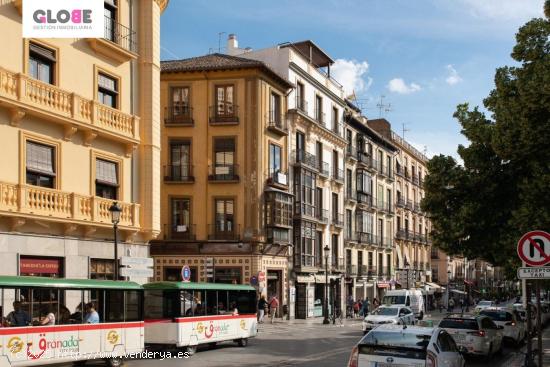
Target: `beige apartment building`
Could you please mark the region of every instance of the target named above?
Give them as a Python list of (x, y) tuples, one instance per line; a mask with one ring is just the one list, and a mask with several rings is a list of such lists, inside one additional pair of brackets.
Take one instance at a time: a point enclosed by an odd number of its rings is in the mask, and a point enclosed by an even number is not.
[(347, 295), (352, 295), (353, 299), (363, 299), (367, 297), (372, 301), (374, 297), (381, 299), (387, 289), (392, 286), (391, 282), (394, 278), (394, 248), (395, 180), (393, 163), (398, 150), (391, 141), (368, 126), (366, 117), (362, 116), (359, 109), (349, 101), (345, 117), (345, 132), (347, 142), (345, 172), (345, 226), (344, 235), (346, 259), (346, 275)]
[(191, 269), (191, 281), (258, 285), (258, 291), (268, 296), (277, 295), (283, 304), (287, 304), (288, 288), (288, 259), (292, 235), (292, 198), (288, 176), (288, 151), (289, 131), (286, 118), (287, 95), (292, 85), (260, 61), (221, 54), (211, 54), (206, 56), (162, 62), (161, 89), (161, 107), (162, 175), (160, 220), (163, 226), (161, 236), (152, 243), (151, 254), (155, 260), (155, 280), (181, 280), (181, 268), (186, 265)]
[(22, 39), (21, 1), (4, 1), (0, 7), (0, 30), (3, 36), (0, 63), (0, 142), (2, 149), (0, 160), (0, 260), (3, 265), (0, 275), (36, 275), (73, 278), (114, 278), (113, 225), (109, 209), (115, 201), (121, 207), (118, 256), (149, 257), (148, 242), (160, 233), (160, 153), (159, 88), (160, 70), (159, 51), (160, 14), (167, 7), (168, 0), (107, 0), (105, 4), (105, 37), (100, 39)]
[[(395, 186), (396, 193), (395, 198), (396, 207), (395, 224), (395, 260), (396, 268), (400, 270), (397, 281), (403, 286), (408, 283), (408, 287), (412, 287), (412, 281), (417, 286), (431, 281), (431, 245), (428, 235), (431, 229), (430, 221), (420, 207), (420, 203), (424, 196), (423, 180), (427, 173), (427, 157), (420, 152), (392, 130), (389, 122), (385, 119), (374, 119), (368, 121), (368, 125), (394, 143), (398, 149), (398, 153), (395, 158), (395, 175), (396, 179)], [(407, 272), (410, 276), (407, 281)]]

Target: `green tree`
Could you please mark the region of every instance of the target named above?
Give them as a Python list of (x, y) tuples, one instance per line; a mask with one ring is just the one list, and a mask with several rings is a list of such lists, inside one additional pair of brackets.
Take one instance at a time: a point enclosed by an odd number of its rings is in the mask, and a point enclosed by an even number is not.
[(496, 265), (506, 266), (510, 269), (520, 264), (516, 252), (517, 241), (524, 232), (535, 229), (550, 230), (550, 1), (546, 0), (544, 7), (546, 19), (533, 19), (519, 29), (512, 55), (519, 65), (502, 67), (495, 71), (495, 88), (484, 101), (484, 106), (491, 113), (489, 118), (477, 108), (472, 109), (466, 104), (459, 105), (454, 115), (462, 127), (462, 133), (469, 141), (469, 146), (458, 146), (458, 153), (464, 162), (460, 166), (452, 157), (434, 156), (428, 163), (429, 174), (425, 181), (426, 194), (422, 206), (431, 215), (433, 244), (451, 254), (459, 254), (470, 257), (480, 257)]

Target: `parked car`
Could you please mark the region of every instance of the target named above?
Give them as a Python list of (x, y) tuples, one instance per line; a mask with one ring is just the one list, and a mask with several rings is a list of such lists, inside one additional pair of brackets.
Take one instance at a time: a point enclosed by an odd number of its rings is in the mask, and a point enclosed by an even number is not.
[(365, 335), (353, 349), (347, 367), (365, 367), (376, 366), (380, 367), (391, 366), (415, 366), (438, 367), (465, 367), (465, 361), (453, 338), (443, 329), (436, 327), (429, 327), (389, 325), (381, 325)]
[(401, 306), (381, 306), (368, 314), (364, 319), (362, 323), (362, 329), (364, 334), (365, 334), (372, 329), (382, 324), (413, 325), (415, 322), (415, 316), (410, 308)]
[(486, 308), (492, 307), (496, 307), (497, 306), (495, 302), (494, 301), (482, 300), (480, 301), (479, 301), (475, 308), (475, 313), (479, 313), (482, 310)]
[(415, 289), (411, 289), (407, 290), (393, 290), (387, 291), (385, 295), (382, 300), (382, 305), (397, 305), (406, 307), (410, 307), (410, 308), (418, 319), (421, 320), (423, 319), (425, 311), (425, 304), (423, 295), (421, 290)]
[(518, 312), (512, 309), (500, 308), (486, 308), (480, 312), (480, 315), (490, 317), (496, 325), (503, 326), (503, 337), (511, 340), (517, 345), (523, 341), (526, 335), (526, 327)]
[(489, 317), (481, 315), (450, 315), (446, 317), (440, 322), (439, 327), (446, 330), (453, 338), (458, 345), (465, 348), (468, 354), (477, 355), (481, 355), (489, 357), (502, 350), (503, 327), (495, 324)]

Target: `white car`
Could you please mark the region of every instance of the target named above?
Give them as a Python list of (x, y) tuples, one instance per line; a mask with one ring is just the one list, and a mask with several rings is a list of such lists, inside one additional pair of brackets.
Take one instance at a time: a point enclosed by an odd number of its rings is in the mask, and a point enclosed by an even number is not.
[(390, 325), (381, 325), (365, 335), (353, 349), (347, 367), (369, 367), (373, 366), (382, 367), (402, 366), (425, 367), (465, 367), (465, 361), (452, 337), (443, 329), (436, 327), (429, 327)]
[(415, 316), (410, 308), (401, 306), (381, 306), (368, 314), (364, 319), (362, 323), (362, 329), (364, 334), (376, 327), (382, 324), (386, 324), (403, 325), (401, 324), (412, 325), (415, 323)]
[(472, 315), (463, 315), (451, 315), (446, 317), (440, 322), (439, 327), (445, 329), (453, 338), (459, 347), (464, 347), (468, 354), (488, 356), (489, 357), (502, 350), (503, 326), (497, 326), (488, 316)]
[(496, 307), (496, 303), (493, 301), (489, 301), (483, 300), (479, 302), (478, 303), (475, 308), (475, 313), (478, 313), (485, 308)]
[(501, 308), (488, 308), (481, 311), (479, 315), (490, 317), (496, 325), (503, 326), (503, 337), (512, 340), (516, 345), (522, 342), (526, 335), (526, 329), (525, 324), (522, 320), (518, 312), (511, 309)]

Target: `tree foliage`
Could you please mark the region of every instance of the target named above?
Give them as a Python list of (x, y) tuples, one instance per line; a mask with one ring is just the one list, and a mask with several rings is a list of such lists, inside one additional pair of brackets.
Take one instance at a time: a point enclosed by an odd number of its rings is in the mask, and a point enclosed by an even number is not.
[(518, 265), (519, 261), (516, 252), (517, 241), (524, 232), (537, 229), (550, 230), (550, 1), (545, 2), (546, 19), (533, 19), (518, 30), (512, 56), (520, 65), (501, 67), (495, 71), (495, 87), (484, 101), (484, 106), (491, 113), (489, 118), (477, 108), (472, 109), (466, 104), (459, 105), (454, 115), (462, 127), (462, 133), (469, 141), (469, 146), (458, 146), (458, 153), (464, 162), (462, 166), (452, 158), (447, 156), (434, 156), (428, 163), (429, 174), (425, 181), (426, 194), (422, 206), (431, 215), (433, 244), (450, 254), (460, 254), (471, 258), (480, 257), (496, 265), (512, 267)]

